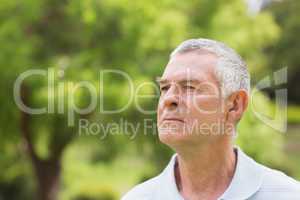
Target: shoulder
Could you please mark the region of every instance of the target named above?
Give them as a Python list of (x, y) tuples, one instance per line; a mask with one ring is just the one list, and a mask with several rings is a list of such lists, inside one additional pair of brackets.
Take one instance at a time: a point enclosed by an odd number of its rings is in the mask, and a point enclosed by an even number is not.
[(281, 200), (295, 200), (299, 198), (300, 196), (300, 182), (288, 176), (284, 173), (280, 171), (263, 166), (264, 175), (263, 179), (262, 184), (257, 195), (258, 199), (265, 199), (269, 198)]
[(300, 191), (300, 182), (288, 176), (284, 173), (280, 171), (263, 166), (264, 172), (264, 180), (262, 186), (264, 188), (283, 188), (289, 190), (296, 190)]
[(153, 195), (154, 195), (156, 190), (160, 183), (160, 176), (156, 176), (156, 177), (150, 179), (142, 183), (135, 186), (122, 197), (121, 200), (144, 200), (153, 199)]
[(165, 169), (158, 175), (142, 183), (137, 185), (134, 187), (121, 198), (121, 200), (143, 200), (162, 199), (166, 199), (165, 197), (169, 195), (170, 195), (170, 191), (168, 190), (173, 183), (171, 177), (173, 172), (175, 160), (176, 158), (176, 154), (174, 154)]

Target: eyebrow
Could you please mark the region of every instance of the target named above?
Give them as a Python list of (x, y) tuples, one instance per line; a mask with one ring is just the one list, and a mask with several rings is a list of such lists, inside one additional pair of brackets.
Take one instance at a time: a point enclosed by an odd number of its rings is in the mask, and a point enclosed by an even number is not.
[[(175, 82), (182, 83), (187, 83), (185, 82), (192, 83), (200, 83), (203, 81), (196, 79), (182, 79)], [(162, 77), (157, 77), (156, 80), (157, 83), (160, 84), (165, 84), (171, 82), (170, 80), (161, 78)]]

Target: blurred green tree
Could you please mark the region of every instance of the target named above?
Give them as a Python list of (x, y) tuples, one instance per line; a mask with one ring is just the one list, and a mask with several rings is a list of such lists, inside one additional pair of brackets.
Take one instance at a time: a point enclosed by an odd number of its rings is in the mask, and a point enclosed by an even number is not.
[[(266, 66), (266, 58), (263, 53), (263, 49), (275, 41), (279, 37), (280, 31), (269, 12), (264, 12), (254, 17), (248, 16), (243, 1), (207, 0), (177, 1), (167, 0), (155, 1), (103, 0), (70, 1), (48, 0), (30, 0), (25, 2), (21, 1), (3, 1), (0, 5), (0, 30), (1, 50), (0, 61), (1, 77), (0, 81), (1, 93), (0, 103), (1, 107), (0, 148), (4, 153), (6, 157), (0, 160), (4, 167), (3, 174), (12, 170), (14, 166), (6, 163), (17, 163), (25, 167), (24, 160), (30, 161), (36, 180), (38, 199), (53, 200), (57, 198), (61, 173), (61, 161), (66, 148), (78, 134), (78, 122), (79, 118), (99, 119), (105, 122), (116, 121), (121, 118), (125, 118), (130, 121), (141, 122), (144, 117), (155, 119), (155, 115), (143, 115), (132, 105), (124, 112), (113, 115), (105, 115), (94, 111), (86, 115), (74, 114), (74, 126), (68, 126), (69, 118), (68, 109), (73, 109), (70, 105), (69, 96), (74, 97), (76, 106), (83, 108), (88, 105), (91, 100), (86, 90), (75, 90), (65, 86), (82, 81), (87, 81), (93, 84), (97, 90), (97, 96), (100, 87), (97, 82), (100, 69), (116, 69), (124, 71), (134, 78), (135, 84), (145, 81), (152, 81), (156, 75), (161, 74), (170, 52), (174, 47), (187, 38), (207, 37), (223, 41), (236, 49), (248, 62), (252, 73), (258, 71)], [(55, 102), (54, 113), (35, 115), (20, 111), (13, 100), (13, 87), (16, 79), (22, 72), (34, 69), (45, 70), (48, 74), (53, 71), (55, 83), (53, 87), (55, 93), (49, 94), (48, 76), (30, 77), (21, 86), (21, 98), (26, 105), (33, 107), (47, 106), (51, 99)], [(172, 152), (159, 144), (155, 135), (140, 134), (134, 142), (141, 152), (158, 162), (160, 167), (167, 161), (166, 157)], [(104, 100), (110, 109), (124, 104), (129, 98), (128, 89), (124, 85), (124, 81), (119, 81), (114, 77), (109, 77), (105, 80), (105, 92)], [(128, 141), (124, 139), (110, 137), (101, 143), (102, 154), (93, 159), (103, 161), (112, 159)], [(155, 108), (157, 101), (153, 99), (143, 102), (144, 107)], [(63, 113), (57, 113), (59, 98), (64, 99)], [(18, 155), (26, 152), (29, 157), (17, 160)], [(63, 82), (63, 94), (57, 93)], [(150, 146), (151, 151), (144, 151), (144, 145)], [(5, 179), (13, 179), (19, 175), (15, 174)], [(251, 153), (256, 154), (256, 149), (252, 148)], [(270, 138), (269, 134), (260, 137)], [(270, 141), (265, 138), (264, 145)], [(278, 147), (269, 145), (269, 149)]]
[[(298, 91), (298, 78), (300, 74), (300, 55), (298, 50), (300, 47), (300, 42), (297, 36), (300, 32), (299, 12), (298, 11), (300, 8), (300, 2), (296, 0), (286, 0), (274, 3), (267, 9), (274, 14), (275, 21), (279, 25), (282, 30), (280, 37), (276, 42), (270, 44), (265, 50), (266, 54), (269, 58), (268, 67), (268, 71), (274, 71), (280, 68), (288, 67), (288, 78), (287, 87), (289, 91), (288, 96), (289, 102), (295, 104), (300, 104), (300, 95)], [(274, 95), (271, 91), (267, 91), (272, 98)]]

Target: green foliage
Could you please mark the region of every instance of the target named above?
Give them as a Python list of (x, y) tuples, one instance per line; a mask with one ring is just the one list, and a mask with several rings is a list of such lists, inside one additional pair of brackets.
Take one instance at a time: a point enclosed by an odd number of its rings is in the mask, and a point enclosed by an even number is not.
[[(70, 198), (73, 200), (114, 200), (118, 199), (118, 194), (115, 193), (112, 188), (100, 187), (98, 187), (90, 183), (87, 186), (86, 184), (85, 190), (81, 191), (78, 191), (78, 194), (74, 197)], [(81, 190), (83, 188), (82, 186)]]
[[(270, 12), (263, 12), (254, 17), (248, 16), (243, 1), (207, 0), (178, 1), (172, 0), (151, 1), (141, 0), (137, 1), (121, 0), (74, 0), (70, 1), (48, 0), (17, 1), (13, 0), (0, 2), (0, 68), (1, 72), (0, 87), (1, 91), (0, 98), (1, 111), (0, 116), (0, 151), (5, 153), (0, 156), (1, 173), (0, 178), (0, 188), (9, 185), (21, 184), (17, 181), (19, 177), (32, 181), (34, 177), (33, 169), (23, 147), (20, 110), (16, 106), (13, 99), (13, 84), (19, 74), (29, 69), (41, 69), (54, 71), (54, 95), (47, 92), (47, 77), (31, 77), (25, 82), (30, 90), (29, 105), (36, 107), (47, 106), (49, 98), (54, 100), (55, 113), (32, 116), (29, 124), (34, 147), (40, 159), (48, 159), (69, 148), (76, 156), (62, 156), (63, 169), (60, 195), (61, 199), (118, 199), (119, 195), (142, 178), (156, 173), (164, 166), (172, 152), (158, 141), (157, 135), (139, 133), (135, 140), (130, 140), (125, 136), (110, 136), (103, 140), (97, 140), (95, 136), (78, 136), (78, 119), (83, 116), (74, 114), (75, 127), (68, 126), (69, 93), (74, 95), (74, 102), (80, 109), (91, 103), (88, 91), (79, 89), (75, 93), (69, 85), (84, 81), (92, 83), (99, 97), (99, 89), (104, 89), (103, 101), (107, 109), (119, 108), (129, 100), (129, 90), (124, 81), (115, 76), (106, 76), (103, 85), (99, 85), (99, 70), (108, 69), (119, 69), (129, 74), (133, 78), (135, 88), (142, 81), (151, 80), (161, 74), (167, 62), (170, 51), (182, 41), (188, 38), (208, 37), (226, 42), (240, 53), (246, 59), (253, 77), (259, 79), (259, 72), (266, 70), (267, 58), (263, 51), (280, 37), (281, 31)], [(281, 151), (282, 137), (271, 129), (261, 124), (249, 110), (238, 128), (240, 133), (238, 142), (246, 151), (263, 163), (276, 164)], [(99, 122), (104, 123), (115, 122), (125, 117), (129, 122), (142, 123), (144, 118), (156, 119), (154, 114), (141, 114), (133, 103), (124, 112), (108, 116), (95, 111), (89, 115), (90, 122)], [(140, 99), (141, 106), (146, 109), (156, 108), (157, 99)], [(155, 94), (154, 87), (143, 87), (140, 94)], [(57, 112), (59, 98), (64, 100), (63, 114)], [(77, 140), (85, 144), (85, 150), (71, 143)], [(269, 102), (264, 97), (260, 97), (259, 101), (264, 108)], [(26, 187), (27, 193), (34, 193), (35, 186)], [(139, 170), (132, 169), (131, 163), (139, 165)], [(58, 92), (63, 83), (63, 93)], [(120, 159), (121, 163), (113, 163)], [(0, 189), (0, 197), (4, 193)], [(120, 165), (123, 171), (119, 172)], [(293, 121), (297, 117), (291, 117)]]
[(299, 124), (300, 122), (300, 107), (296, 105), (291, 105), (289, 107), (288, 105), (288, 109), (287, 111), (288, 113), (287, 118), (289, 119), (287, 119), (290, 124)]
[(275, 3), (271, 6), (269, 10), (273, 12), (275, 20), (282, 30), (282, 33), (277, 41), (269, 45), (266, 52), (269, 58), (268, 67), (266, 68), (270, 71), (274, 71), (280, 68), (288, 67), (288, 80), (287, 84), (288, 92), (288, 98), (290, 103), (296, 104), (300, 104), (300, 95), (298, 87), (298, 78), (300, 74), (300, 70), (299, 66), (300, 60), (300, 55), (298, 50), (300, 47), (300, 42), (298, 36), (300, 33), (300, 25), (299, 16), (300, 2), (296, 0), (286, 0)]
[(238, 126), (238, 133), (237, 144), (247, 153), (256, 160), (260, 162), (268, 165), (274, 167), (283, 166), (284, 157), (283, 150), (284, 141), (283, 140), (283, 133), (275, 130), (271, 127), (266, 124), (262, 121), (256, 116), (255, 112), (261, 115), (269, 116), (268, 120), (273, 118), (272, 111), (272, 104), (270, 100), (264, 94), (260, 93), (256, 93), (252, 99), (252, 103), (256, 105), (254, 106), (249, 105), (247, 111), (244, 115)]

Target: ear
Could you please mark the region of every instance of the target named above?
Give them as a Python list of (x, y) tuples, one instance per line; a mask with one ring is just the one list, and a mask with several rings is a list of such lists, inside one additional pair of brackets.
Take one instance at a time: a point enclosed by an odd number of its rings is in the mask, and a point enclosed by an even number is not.
[(248, 95), (246, 91), (244, 90), (240, 90), (236, 92), (235, 92), (229, 96), (226, 100), (226, 120), (229, 122), (236, 124), (241, 118), (243, 114), (247, 107), (248, 103)]

